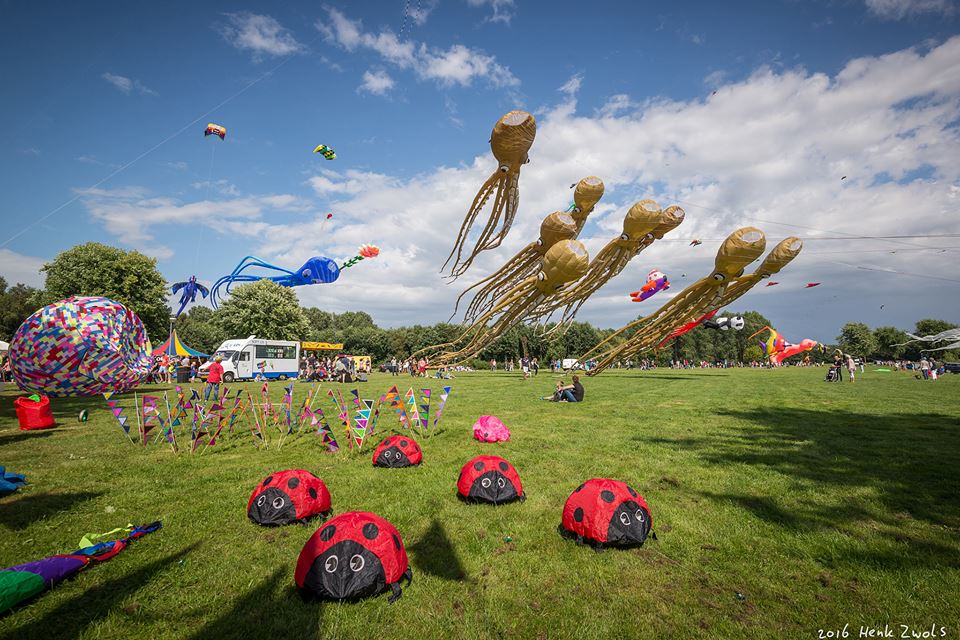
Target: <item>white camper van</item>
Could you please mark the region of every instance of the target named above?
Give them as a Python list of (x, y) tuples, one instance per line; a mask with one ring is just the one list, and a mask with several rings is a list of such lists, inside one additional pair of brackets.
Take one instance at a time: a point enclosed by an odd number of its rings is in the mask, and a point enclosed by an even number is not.
[[(259, 366), (263, 362), (263, 377), (270, 379), (285, 380), (298, 377), (300, 353), (300, 343), (295, 341), (285, 341), (258, 339), (253, 335), (246, 339), (227, 340), (220, 345), (214, 355), (220, 355), (223, 359), (221, 363), (224, 369), (223, 381), (228, 383), (235, 380), (252, 379), (261, 374)], [(200, 366), (199, 375), (204, 378), (209, 367), (209, 362)]]

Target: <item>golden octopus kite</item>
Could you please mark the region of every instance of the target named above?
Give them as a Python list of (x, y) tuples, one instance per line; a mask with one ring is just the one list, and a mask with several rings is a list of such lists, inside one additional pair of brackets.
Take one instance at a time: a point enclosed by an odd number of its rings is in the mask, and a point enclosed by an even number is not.
[(728, 305), (746, 293), (762, 280), (767, 279), (778, 273), (794, 259), (801, 251), (803, 244), (801, 239), (793, 236), (784, 239), (769, 253), (753, 273), (739, 276), (727, 287), (715, 308), (719, 309)]
[[(587, 268), (589, 257), (583, 244), (576, 240), (557, 241), (544, 255), (541, 271), (537, 275), (528, 277), (508, 291), (499, 301), (462, 332), (460, 336), (452, 342), (431, 346), (416, 352), (412, 357), (433, 354), (440, 350), (461, 346), (455, 350), (447, 350), (431, 357), (431, 364), (452, 365), (474, 357), (514, 325), (527, 319), (529, 312), (539, 304), (561, 293), (565, 285), (582, 277)], [(492, 320), (492, 325), (486, 326)]]
[(604, 188), (602, 180), (595, 176), (589, 176), (576, 184), (573, 205), (565, 212), (555, 212), (547, 216), (541, 224), (539, 240), (529, 244), (508, 261), (497, 271), (463, 291), (457, 299), (453, 316), (456, 315), (460, 302), (467, 293), (478, 287), (482, 287), (473, 297), (465, 313), (464, 321), (472, 322), (480, 315), (490, 309), (496, 300), (505, 292), (526, 278), (537, 273), (540, 269), (544, 254), (557, 242), (567, 239), (576, 239), (585, 224), (588, 217), (603, 194)]
[[(456, 242), (441, 271), (454, 259), (450, 274), (455, 278), (465, 273), (475, 258), (480, 252), (498, 247), (509, 231), (517, 211), (519, 200), (519, 175), (521, 166), (529, 161), (528, 153), (536, 134), (535, 118), (529, 113), (522, 111), (511, 111), (499, 119), (494, 127), (490, 142), (491, 150), (500, 165), (478, 191), (459, 231)], [(495, 195), (492, 212), (473, 249), (467, 257), (463, 259), (464, 245), (467, 241), (470, 231), (480, 212), (495, 191)]]
[(633, 205), (624, 218), (622, 234), (610, 242), (594, 256), (584, 277), (573, 286), (566, 289), (563, 295), (539, 307), (536, 312), (538, 317), (548, 316), (558, 309), (566, 307), (555, 330), (569, 322), (590, 296), (603, 286), (609, 280), (622, 272), (632, 258), (680, 224), (684, 218), (684, 210), (676, 205), (662, 210), (654, 200), (641, 200)]
[[(581, 357), (581, 362), (593, 357), (598, 360), (597, 366), (589, 371), (588, 375), (597, 375), (613, 363), (625, 356), (655, 345), (675, 328), (703, 314), (705, 310), (718, 307), (731, 283), (742, 276), (744, 268), (759, 257), (765, 248), (766, 240), (762, 231), (752, 227), (744, 227), (736, 231), (725, 239), (717, 254), (714, 271), (708, 276), (693, 283), (653, 314), (635, 320), (609, 336)], [(614, 347), (609, 346), (614, 339), (631, 331), (635, 331), (626, 341)]]

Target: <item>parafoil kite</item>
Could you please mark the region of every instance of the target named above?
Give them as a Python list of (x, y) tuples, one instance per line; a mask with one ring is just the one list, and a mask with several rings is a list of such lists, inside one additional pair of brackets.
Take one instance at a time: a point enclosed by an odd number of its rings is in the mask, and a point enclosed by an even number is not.
[(672, 206), (662, 210), (654, 200), (643, 200), (634, 204), (625, 216), (622, 234), (612, 240), (595, 255), (583, 277), (565, 291), (563, 295), (540, 304), (533, 315), (543, 319), (559, 309), (564, 309), (555, 331), (563, 330), (591, 295), (623, 270), (632, 258), (680, 224), (684, 217), (684, 212), (680, 207)]
[(70, 554), (50, 556), (40, 560), (10, 567), (0, 570), (0, 613), (4, 613), (21, 602), (29, 599), (73, 576), (92, 563), (108, 561), (125, 549), (131, 541), (140, 538), (161, 528), (161, 522), (155, 522), (144, 526), (127, 528), (125, 538), (84, 547)]
[[(262, 279), (268, 279), (284, 287), (292, 287), (335, 282), (339, 277), (341, 270), (348, 268), (366, 258), (372, 258), (379, 255), (379, 248), (373, 245), (361, 245), (358, 255), (338, 266), (334, 260), (321, 256), (312, 257), (295, 272), (266, 262), (255, 256), (245, 256), (230, 275), (219, 278), (211, 288), (211, 304), (217, 309), (218, 300), (231, 292), (232, 286), (236, 283), (256, 282)], [(257, 267), (282, 273), (285, 275), (269, 276), (247, 274), (242, 271), (252, 267)]]
[[(702, 314), (708, 309), (717, 307), (727, 288), (750, 263), (763, 252), (766, 242), (763, 232), (753, 227), (745, 227), (733, 232), (722, 244), (716, 256), (714, 272), (690, 285), (653, 314), (635, 320), (596, 345), (581, 357), (581, 362), (589, 358), (596, 358), (599, 363), (586, 374), (595, 376), (620, 358), (657, 344), (679, 326)], [(612, 345), (621, 335), (634, 330), (634, 334), (617, 346)]]
[(213, 123), (209, 123), (206, 127), (204, 134), (206, 138), (206, 136), (214, 135), (218, 136), (222, 140), (224, 140), (227, 132), (226, 127)]
[(585, 247), (578, 240), (562, 240), (551, 247), (545, 254), (541, 271), (536, 275), (527, 278), (505, 293), (492, 308), (478, 318), (453, 341), (428, 347), (417, 352), (412, 357), (430, 354), (432, 364), (451, 365), (464, 361), (475, 356), (513, 326), (528, 319), (537, 305), (563, 293), (565, 285), (580, 278), (586, 271), (589, 258)]
[(336, 154), (334, 150), (325, 145), (321, 144), (316, 147), (313, 152), (316, 153), (320, 153), (328, 160), (332, 160), (336, 158)]
[(12, 339), (10, 346), (10, 363), (14, 380), (21, 389), (51, 396), (91, 396), (111, 392), (124, 392), (144, 382), (149, 374), (152, 363), (150, 341), (139, 317), (121, 304), (103, 297), (72, 297), (41, 308), (25, 320)]
[(179, 301), (179, 307), (174, 316), (179, 317), (189, 303), (195, 302), (197, 293), (201, 294), (202, 298), (206, 298), (210, 291), (203, 285), (197, 282), (196, 276), (191, 276), (188, 281), (179, 282), (174, 284), (172, 288), (172, 293), (175, 294), (182, 289), (181, 297)]
[(640, 290), (630, 293), (632, 302), (641, 302), (651, 297), (661, 291), (669, 289), (670, 284), (668, 278), (661, 272), (657, 270), (652, 270), (648, 275), (645, 283)]
[(784, 342), (784, 347), (782, 351), (772, 356), (771, 360), (774, 364), (779, 365), (787, 358), (800, 353), (811, 350), (819, 347), (822, 353), (824, 348), (822, 344), (812, 339), (804, 339), (798, 344), (792, 344), (788, 342)]
[[(533, 115), (523, 111), (511, 111), (500, 118), (494, 127), (490, 142), (492, 151), (499, 165), (489, 179), (481, 186), (460, 228), (455, 244), (442, 269), (453, 260), (450, 274), (457, 278), (466, 271), (480, 252), (498, 247), (509, 231), (516, 213), (519, 202), (519, 175), (521, 166), (529, 161), (528, 153), (536, 135), (536, 123)], [(493, 209), (471, 252), (463, 259), (464, 246), (474, 223), (490, 196), (494, 195)]]

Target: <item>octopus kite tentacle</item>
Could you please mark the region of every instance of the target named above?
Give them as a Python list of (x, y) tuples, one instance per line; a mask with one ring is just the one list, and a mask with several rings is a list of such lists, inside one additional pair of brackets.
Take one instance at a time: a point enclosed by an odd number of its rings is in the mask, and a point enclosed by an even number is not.
[[(716, 258), (714, 270), (712, 274), (695, 282), (654, 313), (630, 323), (616, 332), (581, 356), (581, 361), (595, 356), (598, 360), (597, 367), (589, 371), (588, 375), (597, 375), (618, 359), (654, 345), (676, 327), (702, 314), (706, 309), (714, 307), (719, 303), (731, 281), (741, 276), (744, 268), (760, 256), (763, 252), (766, 242), (763, 232), (753, 227), (744, 227), (731, 234), (722, 244)], [(607, 346), (615, 339), (633, 330), (633, 333), (623, 343), (614, 347)]]
[[(494, 127), (490, 142), (492, 151), (499, 164), (497, 169), (479, 190), (462, 224), (455, 244), (441, 270), (445, 269), (453, 258), (450, 275), (457, 278), (466, 271), (480, 252), (498, 247), (509, 231), (516, 214), (519, 201), (519, 175), (521, 166), (529, 161), (528, 153), (536, 134), (536, 122), (532, 115), (523, 111), (511, 111), (500, 118)], [(470, 254), (463, 260), (464, 247), (472, 227), (494, 190), (496, 194), (491, 214)]]
[(561, 332), (574, 318), (587, 299), (625, 268), (631, 259), (683, 222), (685, 213), (682, 208), (674, 205), (662, 210), (654, 200), (641, 200), (633, 205), (624, 219), (623, 232), (619, 237), (609, 242), (592, 260), (586, 275), (572, 288), (568, 289), (563, 296), (537, 310), (541, 317), (548, 316), (560, 308), (566, 307), (559, 322), (549, 333)]
[[(411, 356), (431, 355), (435, 364), (452, 365), (474, 357), (510, 328), (528, 318), (530, 310), (544, 300), (561, 293), (565, 285), (580, 278), (586, 270), (589, 260), (587, 252), (583, 245), (575, 240), (562, 240), (551, 247), (544, 256), (542, 270), (535, 276), (528, 277), (512, 289), (496, 304), (462, 332), (455, 341), (422, 349)], [(454, 350), (440, 351), (454, 348), (458, 345), (464, 345)]]
[(478, 287), (482, 287), (473, 297), (465, 313), (465, 320), (471, 322), (494, 305), (494, 301), (527, 277), (536, 274), (547, 251), (560, 240), (574, 239), (576, 234), (576, 225), (573, 218), (568, 213), (559, 211), (546, 216), (541, 224), (539, 240), (529, 244), (514, 256), (499, 270), (468, 288), (458, 297), (454, 312), (455, 316), (461, 300), (467, 293)]

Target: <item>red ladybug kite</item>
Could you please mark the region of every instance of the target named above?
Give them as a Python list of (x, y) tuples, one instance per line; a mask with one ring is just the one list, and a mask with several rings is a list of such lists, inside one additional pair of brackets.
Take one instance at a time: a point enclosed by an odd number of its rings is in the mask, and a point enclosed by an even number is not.
[(287, 470), (270, 475), (254, 489), (248, 503), (247, 513), (251, 520), (262, 525), (284, 525), (294, 523), (331, 510), (331, 495), (322, 480), (305, 470)]
[(499, 456), (479, 456), (467, 462), (462, 468), (457, 483), (458, 493), (465, 499), (500, 504), (515, 500), (525, 500), (521, 480), (515, 468), (508, 462)]
[(410, 583), (412, 575), (403, 543), (396, 528), (386, 520), (370, 512), (348, 512), (332, 519), (314, 533), (302, 549), (295, 569), (295, 583), (304, 595), (324, 599), (342, 600), (355, 599), (376, 595), (390, 588), (393, 592), (388, 602), (392, 603), (401, 597), (400, 580), (405, 579)]
[(397, 468), (418, 465), (422, 462), (423, 455), (419, 444), (408, 436), (402, 435), (388, 437), (379, 444), (373, 454), (372, 461), (374, 466)]
[(642, 546), (651, 531), (652, 519), (648, 506), (643, 497), (625, 483), (616, 480), (594, 478), (580, 485), (568, 498), (563, 508), (561, 530), (565, 534), (576, 538), (578, 543), (589, 542), (601, 549), (605, 546)]

